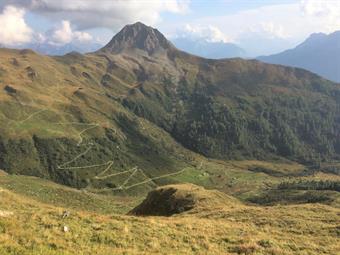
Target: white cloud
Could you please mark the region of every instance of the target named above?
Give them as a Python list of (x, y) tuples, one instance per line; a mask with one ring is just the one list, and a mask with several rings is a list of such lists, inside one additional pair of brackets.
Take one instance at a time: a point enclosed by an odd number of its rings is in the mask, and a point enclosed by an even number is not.
[(58, 20), (66, 19), (70, 21), (80, 29), (84, 29), (100, 27), (106, 27), (115, 30), (129, 23), (133, 23), (137, 21), (141, 21), (151, 25), (153, 25), (161, 19), (160, 14), (163, 12), (168, 12), (180, 14), (188, 12), (190, 0), (57, 0), (2, 0), (4, 3), (9, 2), (26, 8), (31, 11), (44, 15), (49, 19)]
[(255, 27), (250, 27), (250, 31), (254, 33), (262, 34), (264, 37), (271, 38), (278, 38), (285, 39), (290, 37), (289, 33), (286, 31), (282, 25), (273, 23), (274, 22), (270, 22), (264, 23), (266, 22), (260, 22), (260, 23), (254, 26)]
[(319, 22), (319, 26), (323, 26), (323, 32), (332, 32), (340, 29), (340, 0), (302, 0), (300, 4), (301, 9), (304, 16), (308, 19), (313, 19)]
[(270, 54), (278, 52), (294, 46), (306, 39), (311, 33), (319, 32), (330, 33), (340, 29), (340, 0), (305, 0), (292, 3), (269, 5), (247, 10), (240, 11), (236, 13), (222, 16), (217, 16), (201, 17), (200, 19), (191, 21), (193, 23), (209, 24), (218, 28), (229, 38), (233, 38), (235, 42), (245, 48), (254, 55), (261, 54)]
[(93, 39), (92, 35), (86, 32), (79, 31), (75, 31), (74, 33), (74, 37), (77, 41), (84, 42), (93, 40)]
[(49, 32), (50, 35), (48, 40), (50, 44), (63, 45), (71, 42), (75, 40), (76, 41), (83, 42), (90, 41), (94, 38), (88, 33), (80, 31), (73, 31), (71, 25), (70, 21), (64, 20), (63, 20), (60, 25), (60, 26), (56, 28), (56, 29)]
[(209, 26), (201, 25), (196, 25), (186, 24), (183, 30), (178, 31), (177, 36), (180, 37), (187, 37), (193, 39), (202, 39), (208, 42), (231, 42), (232, 40), (225, 35), (218, 27), (210, 25)]
[(61, 26), (54, 31), (53, 32), (51, 38), (52, 42), (56, 43), (57, 44), (65, 44), (70, 43), (73, 39), (73, 34), (70, 23), (69, 21), (64, 20), (61, 22)]
[(331, 1), (323, 0), (302, 0), (300, 4), (301, 4), (301, 10), (302, 10), (304, 14), (308, 15), (321, 16), (335, 15), (339, 16), (340, 14), (339, 15), (340, 2), (336, 0)]
[(24, 9), (13, 7), (15, 6), (6, 6), (3, 11), (0, 15), (0, 23), (1, 27), (0, 32), (0, 43), (9, 46), (18, 45), (29, 42), (31, 41), (33, 33), (31, 29), (26, 23), (24, 17), (25, 13)]
[(46, 41), (47, 39), (45, 35), (41, 33), (36, 33), (34, 34), (34, 38), (33, 40), (38, 43), (42, 43)]

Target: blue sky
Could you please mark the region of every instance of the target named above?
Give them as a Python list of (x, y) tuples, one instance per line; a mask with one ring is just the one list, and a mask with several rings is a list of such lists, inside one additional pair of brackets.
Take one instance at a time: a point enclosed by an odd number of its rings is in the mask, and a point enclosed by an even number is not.
[(253, 56), (274, 53), (297, 45), (312, 33), (317, 32), (330, 33), (340, 29), (340, 0), (209, 0), (90, 0), (0, 0), (0, 22), (4, 28), (0, 32), (0, 44), (13, 47), (33, 43), (47, 43), (53, 45), (61, 45), (69, 43), (95, 43), (104, 44), (108, 42), (113, 35), (121, 29), (124, 25), (140, 21), (157, 28), (169, 38), (184, 37), (215, 42), (220, 41), (234, 43), (240, 46)]

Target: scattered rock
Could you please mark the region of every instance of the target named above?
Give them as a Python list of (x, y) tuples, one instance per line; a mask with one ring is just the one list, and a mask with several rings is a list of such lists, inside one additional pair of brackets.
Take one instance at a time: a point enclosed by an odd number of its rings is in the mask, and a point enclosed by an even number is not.
[(12, 65), (17, 67), (20, 66), (20, 65), (17, 59), (16, 58), (12, 58), (12, 62), (11, 60)]
[(66, 232), (64, 233), (69, 232), (69, 227), (67, 226), (63, 226), (63, 232)]
[(93, 80), (91, 76), (91, 75), (86, 72), (82, 72), (82, 76), (86, 78), (86, 79)]
[(71, 72), (74, 76), (79, 77), (80, 75), (76, 67), (72, 66), (71, 65), (70, 70)]
[(27, 73), (27, 76), (32, 80), (34, 80), (37, 76), (37, 74), (34, 69), (30, 66), (29, 65), (26, 69)]
[(78, 87), (73, 93), (73, 95), (77, 96), (83, 99), (87, 98), (86, 97), (86, 94), (82, 93), (83, 88), (82, 87)]
[(70, 211), (65, 210), (63, 213), (62, 218), (64, 219), (70, 216)]
[(101, 85), (106, 86), (104, 87), (109, 87), (114, 81), (112, 77), (108, 74), (107, 74), (103, 75), (103, 76), (101, 80)]
[(0, 217), (8, 217), (13, 215), (14, 213), (10, 211), (0, 210)]
[(14, 94), (18, 91), (17, 90), (9, 85), (6, 85), (4, 88), (4, 89), (7, 93)]

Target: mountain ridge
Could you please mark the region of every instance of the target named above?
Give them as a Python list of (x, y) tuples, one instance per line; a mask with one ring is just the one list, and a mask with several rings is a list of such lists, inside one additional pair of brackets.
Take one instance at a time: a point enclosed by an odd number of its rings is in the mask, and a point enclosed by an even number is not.
[(257, 57), (257, 59), (268, 63), (285, 65), (290, 66), (303, 68), (316, 73), (326, 78), (336, 82), (340, 82), (340, 30), (327, 35), (322, 33), (313, 34), (300, 44), (293, 49), (290, 49), (274, 55)]
[(59, 57), (42, 56), (31, 51), (1, 49), (0, 54), (4, 60), (0, 65), (0, 121), (8, 124), (1, 126), (0, 151), (0, 168), (11, 173), (39, 176), (79, 188), (108, 189), (114, 192), (146, 192), (159, 183), (165, 184), (180, 180), (187, 173), (192, 180), (200, 179), (200, 164), (202, 155), (223, 160), (236, 159), (291, 160), (316, 165), (323, 161), (338, 159), (340, 154), (338, 109), (340, 98), (340, 87), (305, 70), (262, 63), (256, 60), (227, 59), (221, 60), (204, 59), (178, 50), (164, 41), (164, 37), (145, 26), (134, 28), (130, 26), (106, 48), (90, 54), (69, 54)]
[(108, 44), (98, 51), (103, 51), (113, 53), (120, 53), (125, 50), (132, 49), (140, 49), (145, 51), (149, 54), (153, 54), (157, 51), (170, 49), (174, 47), (171, 42), (166, 39), (158, 30), (144, 24), (140, 22), (135, 23), (130, 25), (126, 25), (121, 31), (116, 34)]

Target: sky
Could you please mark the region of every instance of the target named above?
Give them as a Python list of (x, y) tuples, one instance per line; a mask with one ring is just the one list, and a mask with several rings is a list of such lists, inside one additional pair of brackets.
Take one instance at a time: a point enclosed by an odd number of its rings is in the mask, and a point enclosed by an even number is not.
[(41, 43), (59, 46), (71, 43), (96, 43), (104, 45), (125, 25), (140, 21), (158, 29), (170, 39), (182, 37), (213, 42), (223, 42), (236, 44), (243, 48), (252, 56), (272, 54), (296, 46), (313, 33), (323, 32), (328, 34), (340, 29), (340, 0), (0, 0), (0, 45), (11, 47), (17, 47), (33, 43)]

